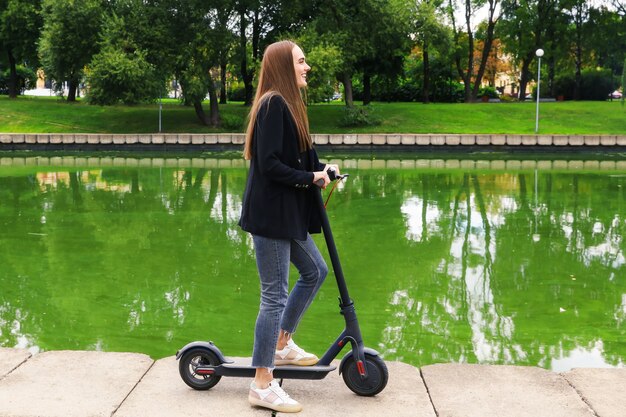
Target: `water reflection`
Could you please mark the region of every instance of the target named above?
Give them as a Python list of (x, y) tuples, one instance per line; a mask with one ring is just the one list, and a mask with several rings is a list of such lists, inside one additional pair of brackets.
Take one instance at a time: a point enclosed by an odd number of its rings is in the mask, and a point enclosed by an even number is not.
[[(626, 225), (622, 208), (624, 197), (620, 183), (608, 183), (620, 192), (600, 203), (603, 197), (590, 193), (596, 187), (586, 184), (584, 194), (579, 191), (584, 178), (576, 174), (561, 177), (550, 173), (540, 173), (544, 192), (537, 186), (531, 199), (526, 188), (527, 174), (514, 175), (482, 176), (467, 174), (457, 176), (456, 183), (446, 189), (448, 196), (440, 196), (443, 187), (437, 187), (437, 196), (432, 191), (432, 175), (425, 175), (416, 182), (422, 185), (411, 193), (405, 193), (401, 211), (405, 221), (406, 239), (417, 243), (420, 252), (429, 252), (430, 247), (443, 243), (448, 250), (439, 252), (429, 261), (433, 287), (446, 287), (433, 302), (423, 303), (424, 282), (414, 281), (413, 286), (396, 291), (388, 298), (395, 317), (385, 330), (381, 349), (392, 356), (401, 351), (422, 353), (419, 339), (406, 337), (412, 333), (435, 339), (443, 338), (436, 352), (426, 352), (424, 361), (470, 361), (494, 363), (531, 363), (558, 369), (576, 362), (577, 366), (598, 365), (599, 361), (588, 361), (589, 356), (602, 357), (602, 363), (623, 364), (612, 352), (605, 353), (602, 340), (592, 340), (593, 350), (579, 344), (591, 321), (596, 319), (593, 302), (604, 298), (615, 300), (614, 294), (603, 292), (606, 282), (618, 281), (619, 292), (624, 293), (624, 256), (623, 232)], [(566, 338), (557, 344), (558, 348), (532, 338), (533, 334), (521, 328), (520, 324), (545, 332), (540, 326), (551, 326), (551, 320), (564, 321), (554, 315), (568, 315), (572, 321), (561, 328), (555, 328), (553, 337), (563, 333)], [(613, 339), (624, 333), (623, 322), (619, 321)], [(585, 182), (601, 184), (601, 178), (585, 178)], [(585, 282), (575, 286), (577, 276)], [(465, 338), (454, 331), (468, 332)], [(515, 297), (529, 297), (521, 303)], [(540, 323), (529, 322), (535, 315)], [(566, 189), (572, 185), (573, 197)], [(572, 332), (566, 336), (565, 327)], [(544, 292), (548, 283), (550, 292)]]
[[(357, 303), (366, 341), (392, 360), (401, 360), (418, 365), (440, 362), (530, 364), (560, 370), (575, 366), (623, 366), (626, 356), (626, 334), (625, 182), (616, 162), (608, 169), (586, 171), (546, 169), (536, 163), (529, 169), (495, 170), (474, 162), (466, 169), (408, 159), (404, 162), (341, 161), (350, 168), (351, 178), (334, 193), (329, 212), (353, 297)], [(169, 355), (192, 339), (213, 338), (233, 355), (249, 355), (257, 306), (258, 288), (251, 238), (237, 227), (246, 172), (245, 167), (234, 160), (205, 161), (199, 158), (193, 162), (139, 166), (90, 166), (65, 168), (3, 165), (0, 170), (0, 288), (0, 346), (54, 349), (138, 350), (157, 357)], [(320, 352), (335, 335), (330, 329), (337, 325), (335, 291), (330, 280), (303, 323), (302, 337)]]

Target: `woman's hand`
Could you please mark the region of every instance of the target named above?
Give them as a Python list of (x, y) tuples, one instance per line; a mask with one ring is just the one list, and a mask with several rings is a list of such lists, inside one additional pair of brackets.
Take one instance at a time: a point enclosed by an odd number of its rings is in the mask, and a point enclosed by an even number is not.
[(340, 175), (340, 173), (339, 166), (335, 164), (327, 164), (325, 167), (325, 171), (332, 170), (334, 170), (336, 175)]
[(324, 189), (325, 189), (328, 184), (330, 183), (330, 179), (326, 170), (322, 171), (313, 172), (314, 176), (313, 181), (314, 184)]

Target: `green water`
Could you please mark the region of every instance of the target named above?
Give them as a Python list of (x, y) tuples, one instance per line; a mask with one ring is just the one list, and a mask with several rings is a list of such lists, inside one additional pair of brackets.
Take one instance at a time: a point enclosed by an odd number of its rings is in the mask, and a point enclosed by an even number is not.
[[(396, 155), (391, 159), (350, 157), (340, 162), (352, 176), (334, 192), (327, 209), (350, 290), (356, 305), (366, 345), (379, 350), (387, 360), (401, 360), (418, 366), (441, 362), (460, 362), (532, 365), (558, 370), (579, 366), (623, 366), (626, 358), (626, 170), (620, 161), (551, 161), (481, 160), (477, 157), (450, 161), (446, 157), (418, 160), (408, 155)], [(237, 226), (247, 169), (239, 158), (195, 155), (177, 159), (128, 157), (30, 156), (18, 158), (0, 157), (0, 346), (44, 350), (77, 349), (142, 352), (158, 358), (172, 355), (191, 340), (213, 340), (229, 356), (251, 356), (253, 327), (258, 307), (258, 281), (250, 237)], [(337, 305), (337, 291), (331, 274), (298, 330), (297, 343), (321, 355), (343, 328)], [(323, 238), (316, 238), (325, 253)]]

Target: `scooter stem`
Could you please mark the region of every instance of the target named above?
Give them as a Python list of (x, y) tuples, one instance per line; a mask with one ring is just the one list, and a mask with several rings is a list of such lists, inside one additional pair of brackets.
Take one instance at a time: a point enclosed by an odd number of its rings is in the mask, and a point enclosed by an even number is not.
[(339, 259), (337, 249), (334, 241), (322, 195), (321, 193), (321, 189), (317, 189), (315, 194), (317, 199), (323, 234), (325, 239), (338, 287), (340, 296), (341, 305), (346, 306), (352, 304), (352, 300), (350, 299), (348, 290)]
[[(322, 228), (340, 295), (340, 309), (346, 323), (346, 326), (343, 332), (320, 360), (319, 364), (329, 364), (338, 354), (344, 346), (347, 340), (351, 343), (353, 353), (358, 363), (362, 364), (365, 358), (363, 341), (353, 302), (350, 298), (340, 262), (337, 249), (334, 240), (320, 188), (316, 191)], [(361, 368), (361, 375), (364, 379), (367, 375), (365, 368)]]

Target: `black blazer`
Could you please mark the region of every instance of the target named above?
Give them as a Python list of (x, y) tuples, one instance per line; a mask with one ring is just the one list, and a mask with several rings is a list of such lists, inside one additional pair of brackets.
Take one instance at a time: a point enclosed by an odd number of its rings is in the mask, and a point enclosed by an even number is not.
[(319, 214), (315, 199), (316, 186), (312, 183), (314, 176), (313, 171), (322, 171), (326, 165), (320, 163), (314, 149), (300, 153), (296, 125), (283, 98), (278, 95), (267, 98), (259, 108), (253, 138), (252, 156), (243, 201), (242, 213), (239, 223), (243, 230), (263, 237), (305, 240), (308, 232), (319, 233), (320, 229)]

